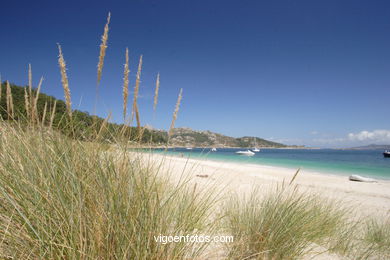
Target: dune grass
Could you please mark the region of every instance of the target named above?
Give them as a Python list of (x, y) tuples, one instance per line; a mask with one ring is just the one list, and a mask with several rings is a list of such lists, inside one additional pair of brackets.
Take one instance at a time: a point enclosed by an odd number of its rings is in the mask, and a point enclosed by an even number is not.
[(269, 193), (265, 194), (258, 189), (254, 189), (248, 198), (244, 198), (237, 196), (232, 197), (225, 205), (225, 220), (223, 226), (228, 233), (232, 234), (235, 238), (235, 242), (228, 247), (230, 259), (295, 259), (309, 253), (315, 248), (319, 246), (325, 246), (327, 252), (329, 249), (329, 242), (337, 237), (337, 233), (345, 228), (348, 224), (346, 217), (347, 210), (342, 208), (336, 201), (327, 201), (316, 195), (301, 193), (298, 190), (283, 186), (278, 186), (277, 189)]
[(384, 216), (383, 218), (379, 219), (372, 218), (365, 221), (363, 225), (362, 231), (360, 237), (360, 245), (358, 253), (359, 259), (390, 259), (390, 216)]
[(209, 211), (213, 204), (213, 197), (207, 194), (197, 192), (192, 188), (187, 187), (185, 179), (174, 185), (168, 181), (158, 163), (151, 164), (138, 155), (123, 149), (107, 150), (107, 146), (96, 143), (84, 143), (66, 138), (53, 132), (28, 132), (3, 124), (0, 140), (0, 258), (31, 259), (180, 259), (201, 254), (205, 245), (192, 243), (172, 243), (164, 245), (154, 242), (154, 236), (188, 234), (204, 232), (210, 233), (213, 226), (208, 217)]

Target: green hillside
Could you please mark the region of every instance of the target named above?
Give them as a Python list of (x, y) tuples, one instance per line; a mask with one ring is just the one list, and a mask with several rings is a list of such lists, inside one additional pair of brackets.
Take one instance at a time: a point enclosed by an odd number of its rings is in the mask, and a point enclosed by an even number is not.
[[(45, 104), (47, 104), (47, 110), (44, 121), (44, 125), (47, 125), (50, 120), (51, 112), (55, 101), (57, 101), (56, 106), (53, 123), (53, 128), (61, 131), (67, 134), (67, 130), (70, 123), (66, 114), (66, 106), (64, 101), (56, 99), (55, 97), (40, 93), (37, 103), (37, 109), (38, 117), (42, 122)], [(72, 136), (80, 139), (87, 140), (99, 131), (105, 119), (99, 117), (90, 115), (89, 113), (77, 110), (73, 110), (73, 122), (74, 126), (72, 132)], [(26, 121), (25, 90), (27, 87), (21, 87), (10, 83), (14, 107), (14, 119), (20, 122)], [(167, 134), (162, 132), (142, 128), (142, 143), (150, 142), (158, 144), (163, 144), (167, 142)], [(102, 139), (109, 142), (112, 141), (119, 136), (120, 131), (122, 130), (123, 124), (107, 123), (106, 127), (108, 131), (102, 132)], [(4, 81), (1, 88), (0, 111), (0, 115), (2, 119), (7, 120), (9, 117), (7, 113), (6, 92), (6, 85)], [(129, 140), (135, 140), (138, 134), (136, 127), (127, 127), (123, 136)], [(36, 89), (32, 89), (33, 96), (36, 96)], [(118, 132), (118, 136), (114, 134)]]
[(273, 142), (263, 139), (256, 137), (246, 137), (236, 138), (227, 136), (209, 131), (199, 131), (193, 130), (189, 128), (176, 128), (173, 132), (170, 142), (171, 143), (177, 146), (205, 147), (238, 147), (247, 148), (255, 146), (255, 138), (257, 147), (271, 147), (275, 148), (286, 147), (286, 145), (279, 143)]

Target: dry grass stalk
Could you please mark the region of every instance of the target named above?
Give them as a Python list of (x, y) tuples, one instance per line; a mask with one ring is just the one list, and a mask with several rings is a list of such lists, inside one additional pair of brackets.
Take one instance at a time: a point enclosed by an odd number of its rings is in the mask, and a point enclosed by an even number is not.
[(142, 67), (142, 60), (143, 56), (141, 55), (140, 57), (137, 74), (136, 75), (136, 83), (134, 88), (134, 92), (133, 105), (131, 117), (131, 122), (133, 121), (134, 115), (138, 111), (137, 102), (139, 90), (140, 79)]
[(71, 100), (71, 96), (69, 86), (68, 80), (66, 72), (66, 65), (62, 52), (61, 47), (58, 43), (59, 53), (59, 57), (58, 61), (60, 69), (62, 81), (62, 85), (64, 90), (64, 94), (66, 103), (67, 112), (70, 118), (72, 118)]
[(14, 111), (13, 100), (11, 88), (8, 80), (6, 83), (6, 99), (7, 109), (8, 119), (14, 118)]
[(27, 98), (25, 92), (25, 104), (28, 118), (31, 122), (32, 124), (34, 110), (33, 112), (33, 106), (32, 87), (32, 69), (31, 64), (28, 64), (28, 89)]
[(0, 100), (1, 102), (2, 92), (2, 85), (1, 74), (0, 76)]
[(50, 120), (49, 127), (51, 130), (53, 123), (56, 109), (56, 106), (57, 100), (55, 100), (52, 110)]
[(128, 48), (126, 48), (126, 52), (125, 57), (126, 62), (124, 65), (124, 77), (123, 96), (123, 113), (124, 123), (126, 123), (127, 107), (128, 100), (129, 86), (129, 71), (130, 73), (129, 67), (129, 63)]
[[(143, 135), (145, 131), (145, 128), (138, 128), (138, 139), (141, 144), (143, 136)], [(152, 139), (152, 136), (151, 137)]]
[(27, 91), (27, 87), (25, 88), (24, 89), (24, 94), (25, 104), (25, 108), (27, 116), (27, 118), (30, 118), (30, 107), (29, 96)]
[(160, 75), (159, 73), (157, 74), (156, 85), (154, 99), (153, 109), (154, 111), (155, 112), (158, 101), (159, 88), (160, 84)]
[(39, 120), (38, 116), (37, 105), (38, 100), (42, 83), (43, 82), (43, 78), (42, 76), (38, 85), (37, 90), (35, 97), (33, 101), (31, 112), (32, 117), (32, 121), (35, 122), (35, 120)]
[(105, 129), (108, 122), (111, 117), (111, 112), (110, 112), (107, 118), (105, 118), (100, 128), (97, 136), (96, 139), (99, 139), (101, 136), (104, 130)]
[(289, 184), (290, 185), (293, 183), (297, 176), (300, 171), (300, 168), (298, 168), (298, 169), (291, 180)]
[(10, 98), (11, 112), (11, 116), (13, 120), (14, 117), (14, 105), (12, 93), (11, 94)]
[(29, 99), (29, 104), (32, 105), (32, 71), (31, 64), (29, 64), (28, 69), (28, 74), (29, 90), (29, 95), (30, 101)]
[(42, 121), (41, 122), (43, 128), (44, 126), (44, 124), (46, 116), (47, 106), (47, 102), (45, 102), (43, 113), (42, 117)]
[(135, 110), (136, 118), (138, 131), (140, 134), (141, 126), (140, 117), (138, 107), (138, 106), (136, 103)]
[(180, 89), (180, 91), (175, 108), (173, 115), (172, 121), (169, 129), (168, 136), (168, 142), (170, 137), (172, 135), (176, 119), (177, 119), (177, 117), (179, 110), (182, 97), (182, 93), (183, 89)]
[(111, 14), (109, 13), (108, 12), (107, 22), (104, 28), (104, 32), (101, 39), (102, 41), (101, 45), (100, 46), (100, 51), (99, 60), (97, 74), (97, 85), (99, 85), (101, 79), (102, 71), (104, 63), (104, 59), (107, 46), (108, 35), (110, 19)]

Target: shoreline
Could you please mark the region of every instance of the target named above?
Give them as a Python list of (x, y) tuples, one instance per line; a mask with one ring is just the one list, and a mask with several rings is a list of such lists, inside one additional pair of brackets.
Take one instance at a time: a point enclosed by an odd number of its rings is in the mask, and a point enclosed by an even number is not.
[[(244, 195), (251, 191), (254, 187), (258, 186), (265, 191), (283, 183), (288, 184), (296, 172), (296, 170), (281, 167), (256, 164), (220, 161), (211, 160), (207, 158), (183, 158), (173, 155), (154, 153), (149, 153), (154, 160), (164, 160), (164, 165), (168, 166), (174, 180), (182, 177), (183, 169), (187, 169), (189, 180), (197, 185), (206, 187), (212, 185), (213, 189), (221, 191), (223, 193), (236, 193)], [(364, 217), (375, 215), (381, 218), (390, 213), (390, 181), (383, 180), (373, 183), (349, 181), (347, 177), (329, 173), (326, 174), (302, 169), (297, 176), (293, 183), (303, 191), (318, 193), (327, 198), (335, 199), (341, 201), (347, 205), (352, 206)]]
[[(314, 167), (298, 165), (297, 166), (291, 165), (284, 165), (283, 163), (277, 164), (262, 162), (257, 162), (233, 161), (225, 160), (221, 158), (211, 158), (207, 156), (212, 153), (210, 152), (206, 152), (198, 157), (190, 157), (190, 159), (199, 160), (208, 160), (218, 162), (235, 163), (243, 165), (250, 164), (254, 166), (261, 166), (266, 167), (264, 166), (279, 168), (286, 170), (297, 171), (300, 167), (301, 171), (305, 171), (317, 174), (324, 175), (329, 175), (342, 177), (347, 178), (352, 175), (359, 175), (365, 177), (374, 179), (379, 182), (390, 182), (390, 176), (385, 176), (378, 174), (374, 173), (354, 171), (350, 169), (345, 170), (335, 169), (330, 169), (326, 168), (324, 169), (320, 167)], [(167, 156), (178, 157), (176, 158), (181, 158), (180, 153), (178, 152), (173, 152)], [(186, 156), (185, 151), (183, 156)]]
[[(168, 154), (170, 155), (162, 155), (169, 158), (176, 159), (183, 159), (187, 160), (196, 161), (200, 163), (205, 162), (213, 162), (217, 163), (230, 164), (235, 166), (239, 165), (245, 167), (245, 166), (272, 170), (274, 171), (291, 172), (295, 173), (298, 169), (293, 167), (275, 165), (271, 165), (256, 163), (251, 163), (240, 161), (235, 161), (217, 160), (219, 159), (204, 157), (206, 158), (200, 158), (182, 157), (179, 155)], [(338, 178), (341, 180), (347, 180), (351, 182), (355, 182), (347, 179), (352, 174), (347, 172), (338, 171), (338, 173), (333, 172), (324, 170), (325, 171), (310, 169), (302, 169), (301, 167), (300, 172), (304, 172), (307, 174), (315, 176), (319, 175), (320, 176), (325, 176)], [(390, 179), (383, 179), (375, 178), (378, 176), (364, 176), (369, 177), (374, 179), (378, 182), (384, 183), (388, 183), (390, 186)]]
[[(206, 146), (204, 147), (192, 146), (189, 148), (196, 149), (211, 150), (212, 148), (221, 149), (253, 149), (253, 147), (245, 147), (225, 146)], [(326, 148), (312, 147), (296, 146), (276, 147), (262, 147), (260, 146), (256, 148), (263, 149), (298, 149), (309, 150), (324, 149), (328, 149)], [(190, 146), (174, 146), (154, 145), (156, 146), (150, 145), (148, 145), (144, 146), (142, 145), (136, 148), (147, 149), (167, 149), (165, 148), (172, 149), (176, 149), (174, 148), (180, 149), (184, 149)]]

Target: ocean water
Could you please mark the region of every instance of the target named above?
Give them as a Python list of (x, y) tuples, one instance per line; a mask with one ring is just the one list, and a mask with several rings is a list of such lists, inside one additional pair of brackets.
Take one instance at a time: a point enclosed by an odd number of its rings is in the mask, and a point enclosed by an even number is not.
[[(382, 150), (348, 150), (326, 149), (264, 149), (252, 156), (236, 155), (236, 151), (246, 149), (233, 149), (231, 148), (219, 149), (215, 152), (212, 152), (208, 149), (195, 148), (191, 150), (183, 148), (176, 148), (174, 149), (168, 149), (167, 153), (172, 155), (188, 157), (196, 159), (199, 158), (205, 158), (211, 160), (251, 164), (257, 164), (282, 167), (295, 169), (300, 168), (304, 170), (308, 170), (325, 173), (339, 175), (347, 175), (356, 174), (373, 178), (390, 180), (390, 158), (384, 158)], [(164, 152), (163, 149), (156, 149), (156, 152)]]

